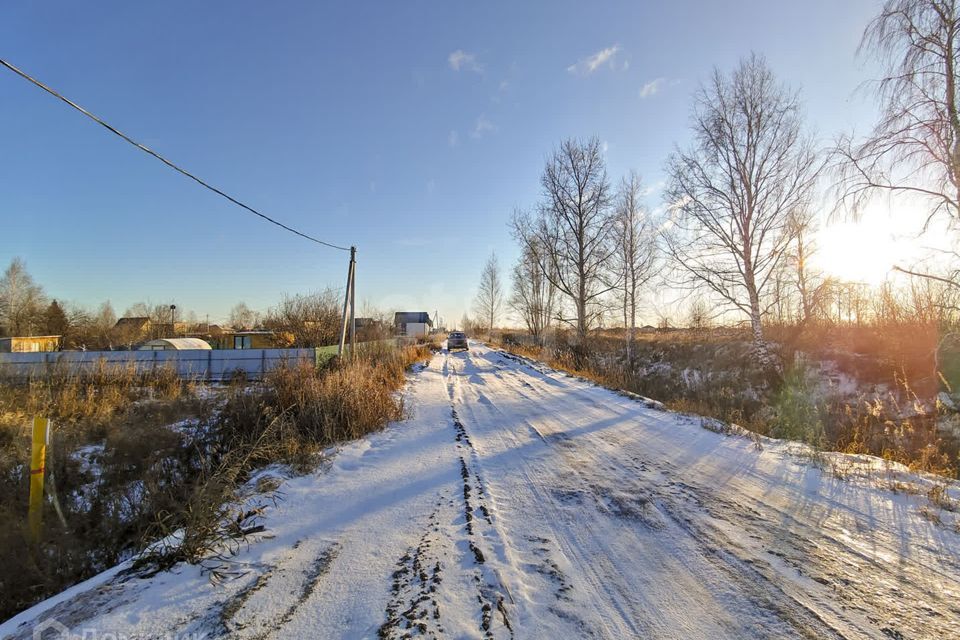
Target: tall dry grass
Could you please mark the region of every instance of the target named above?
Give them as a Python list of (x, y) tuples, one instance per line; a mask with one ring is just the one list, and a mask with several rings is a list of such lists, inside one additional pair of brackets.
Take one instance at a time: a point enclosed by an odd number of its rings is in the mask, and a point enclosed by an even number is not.
[(271, 438), (283, 453), (283, 461), (300, 466), (309, 465), (311, 457), (320, 449), (335, 443), (358, 438), (402, 416), (402, 398), (394, 392), (405, 382), (405, 372), (411, 364), (426, 359), (429, 353), (429, 345), (414, 345), (402, 348), (374, 348), (361, 353), (357, 359), (332, 363), (328, 368), (318, 371), (309, 366), (281, 367), (270, 373), (260, 388), (252, 393), (247, 388), (233, 388), (217, 418), (217, 431), (246, 443), (258, 441), (266, 430), (273, 429)]
[[(822, 449), (875, 455), (902, 463), (914, 469), (956, 478), (960, 472), (960, 440), (942, 432), (938, 423), (956, 412), (937, 401), (937, 391), (951, 388), (951, 372), (960, 379), (960, 354), (946, 349), (948, 332), (926, 324), (909, 328), (845, 327), (813, 326), (801, 334), (783, 329), (770, 331), (788, 357), (784, 376), (771, 376), (753, 360), (749, 334), (735, 329), (657, 331), (638, 334), (630, 362), (625, 355), (623, 331), (611, 330), (594, 335), (581, 349), (580, 366), (564, 332), (542, 348), (519, 336), (506, 334), (503, 346), (513, 352), (542, 361), (612, 388), (623, 389), (662, 401), (669, 409), (733, 422), (755, 433), (800, 441)], [(841, 372), (861, 382), (880, 385), (884, 392), (848, 397), (821, 393), (819, 373), (804, 362), (829, 361)]]
[[(81, 376), (57, 375), (25, 382), (3, 381), (0, 385), (0, 522), (0, 620), (150, 547), (137, 567), (157, 570), (181, 561), (198, 562), (228, 554), (239, 539), (256, 529), (257, 514), (235, 492), (257, 468), (280, 461), (306, 472), (318, 460), (317, 453), (330, 444), (358, 437), (402, 416), (402, 400), (396, 392), (404, 383), (407, 366), (428, 356), (430, 346), (419, 345), (398, 349), (385, 345), (360, 351), (355, 362), (334, 363), (319, 371), (306, 367), (276, 370), (261, 383), (234, 382), (213, 399), (199, 399), (193, 387), (160, 370), (144, 377), (127, 370), (97, 370)], [(55, 417), (55, 430), (47, 466), (55, 474), (57, 493), (67, 524), (63, 526), (49, 501), (44, 505), (44, 536), (37, 547), (28, 542), (26, 527), (30, 450), (29, 417), (35, 412)], [(156, 546), (163, 538), (174, 542)]]
[[(192, 385), (180, 381), (166, 369), (140, 375), (128, 368), (99, 366), (80, 375), (55, 367), (45, 376), (28, 380), (0, 379), (0, 522), (0, 567), (0, 618), (8, 617), (37, 600), (119, 562), (145, 531), (145, 514), (177, 499), (169, 493), (194, 466), (183, 437), (165, 426), (186, 416), (203, 416), (207, 405), (194, 395)], [(30, 423), (34, 414), (52, 418), (53, 429), (46, 462), (48, 495), (55, 495), (66, 524), (58, 516), (49, 499), (44, 503), (44, 533), (39, 545), (29, 544), (26, 527), (31, 443)]]

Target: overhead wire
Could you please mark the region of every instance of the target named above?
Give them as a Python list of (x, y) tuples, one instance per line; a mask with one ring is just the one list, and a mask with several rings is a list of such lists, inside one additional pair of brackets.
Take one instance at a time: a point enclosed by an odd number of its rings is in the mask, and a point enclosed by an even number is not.
[(351, 248), (324, 241), (300, 231), (277, 220), (240, 201), (172, 162), (157, 152), (138, 142), (78, 104), (5, 60), (0, 59), (0, 64), (16, 74), (57, 98), (102, 126), (111, 132), (142, 151), (152, 156), (174, 170), (196, 182), (207, 189), (221, 196), (236, 205), (283, 229), (308, 240), (327, 247), (347, 252)]

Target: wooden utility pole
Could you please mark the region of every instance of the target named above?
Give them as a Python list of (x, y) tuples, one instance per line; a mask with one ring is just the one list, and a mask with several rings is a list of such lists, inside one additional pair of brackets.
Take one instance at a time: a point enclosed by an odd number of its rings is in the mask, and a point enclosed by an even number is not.
[(355, 254), (355, 247), (351, 247), (351, 262), (353, 266), (350, 287), (350, 355), (352, 360), (355, 360), (356, 328), (355, 323), (356, 319), (355, 306), (356, 269)]
[[(353, 325), (353, 288), (355, 269), (355, 262), (356, 248), (351, 245), (350, 252), (350, 260), (348, 268), (347, 282), (345, 292), (344, 302), (338, 348), (338, 356), (342, 358), (345, 346), (347, 335), (348, 309), (351, 311), (349, 317)], [(353, 330), (351, 327), (351, 351), (353, 344)]]

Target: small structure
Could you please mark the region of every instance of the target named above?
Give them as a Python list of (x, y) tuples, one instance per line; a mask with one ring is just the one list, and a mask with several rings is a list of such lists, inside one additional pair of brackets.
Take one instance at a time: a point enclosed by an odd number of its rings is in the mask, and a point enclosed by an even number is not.
[(62, 336), (58, 335), (50, 336), (34, 336), (12, 337), (0, 338), (0, 353), (19, 353), (54, 352), (59, 350), (62, 342)]
[(139, 351), (154, 351), (177, 350), (211, 350), (211, 346), (204, 340), (197, 338), (161, 338), (148, 341), (138, 348)]
[(278, 332), (266, 330), (233, 331), (225, 330), (218, 336), (216, 344), (218, 349), (257, 349), (288, 348), (294, 343), (294, 336), (287, 332)]
[(433, 322), (428, 312), (395, 312), (394, 324), (397, 335), (411, 337), (416, 337), (429, 335), (433, 326)]
[(171, 337), (185, 336), (189, 328), (188, 323), (178, 321), (176, 322), (161, 322), (163, 323), (153, 322), (151, 325), (151, 333), (154, 338)]
[(148, 317), (135, 316), (135, 317), (121, 317), (114, 326), (112, 332), (114, 337), (122, 343), (131, 345), (144, 340), (181, 336), (185, 335), (189, 327), (185, 322), (154, 322)]
[(356, 340), (361, 341), (371, 341), (385, 338), (391, 335), (390, 326), (374, 318), (369, 318), (359, 317), (355, 319)]
[(145, 336), (151, 331), (152, 323), (149, 317), (121, 317), (116, 323), (113, 328), (114, 331), (128, 335), (135, 336), (141, 335)]

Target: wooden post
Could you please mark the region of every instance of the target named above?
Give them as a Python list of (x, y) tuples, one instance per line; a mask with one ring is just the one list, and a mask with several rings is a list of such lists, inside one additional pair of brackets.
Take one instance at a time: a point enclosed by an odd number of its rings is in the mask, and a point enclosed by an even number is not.
[(338, 356), (342, 357), (345, 346), (347, 334), (348, 309), (350, 305), (351, 293), (354, 275), (355, 263), (355, 255), (356, 251), (355, 247), (351, 247), (351, 255), (348, 270), (347, 284), (345, 292), (343, 311), (342, 315), (341, 328), (338, 345)]
[(351, 359), (355, 361), (356, 355), (355, 353), (356, 333), (355, 319), (356, 321), (355, 306), (356, 268), (355, 258), (355, 248), (351, 247), (351, 258), (353, 265), (352, 276), (350, 286), (350, 351)]
[(46, 451), (49, 429), (49, 419), (35, 415), (33, 422), (32, 437), (32, 454), (30, 472), (30, 491), (28, 517), (31, 538), (35, 544), (39, 543), (41, 534)]

